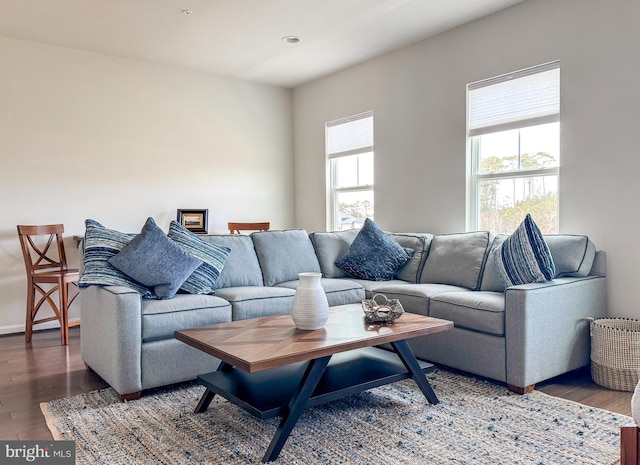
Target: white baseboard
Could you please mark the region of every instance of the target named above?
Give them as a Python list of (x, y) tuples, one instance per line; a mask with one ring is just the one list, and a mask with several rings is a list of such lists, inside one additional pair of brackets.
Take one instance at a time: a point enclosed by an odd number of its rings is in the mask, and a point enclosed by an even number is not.
[[(20, 324), (18, 325), (12, 325), (0, 326), (0, 335), (20, 333), (25, 333), (25, 324)], [(52, 321), (50, 322), (42, 323), (34, 327), (34, 332), (48, 329), (57, 328), (61, 327), (57, 321)]]
[(22, 325), (18, 325), (0, 326), (0, 334), (7, 334), (20, 333), (24, 333), (25, 329), (25, 325), (23, 323)]

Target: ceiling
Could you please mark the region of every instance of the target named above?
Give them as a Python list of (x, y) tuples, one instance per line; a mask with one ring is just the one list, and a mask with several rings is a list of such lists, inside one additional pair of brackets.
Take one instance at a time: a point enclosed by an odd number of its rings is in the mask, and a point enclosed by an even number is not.
[[(0, 36), (44, 43), (132, 59), (178, 66), (284, 87), (294, 87), (332, 72), (421, 40), (520, 2), (521, 0), (0, 0)], [(303, 41), (295, 45), (285, 43), (280, 38), (290, 35), (300, 36)]]

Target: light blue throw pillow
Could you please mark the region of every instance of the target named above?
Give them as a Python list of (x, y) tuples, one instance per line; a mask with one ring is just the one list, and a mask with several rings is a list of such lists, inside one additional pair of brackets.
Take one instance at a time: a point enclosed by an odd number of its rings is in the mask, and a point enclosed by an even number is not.
[(121, 251), (136, 235), (124, 233), (107, 228), (95, 220), (87, 219), (85, 223), (86, 229), (84, 239), (83, 258), (84, 264), (83, 271), (78, 284), (81, 290), (93, 285), (104, 286), (126, 286), (140, 293), (144, 298), (151, 298), (155, 295), (146, 287), (132, 279), (110, 264), (108, 260)]
[(528, 213), (525, 218), (515, 231), (494, 250), (494, 257), (499, 275), (506, 287), (522, 284), (548, 281), (554, 278), (555, 272), (555, 266), (548, 247), (541, 232)]
[(367, 218), (362, 228), (351, 244), (347, 253), (340, 257), (335, 264), (349, 275), (355, 278), (376, 281), (387, 281), (393, 279), (403, 266), (410, 260), (414, 249), (406, 249), (402, 247), (391, 237), (377, 226), (371, 219)]
[(229, 248), (220, 246), (204, 240), (185, 228), (176, 221), (171, 221), (168, 236), (187, 253), (199, 259), (203, 262), (187, 279), (179, 289), (191, 294), (213, 294), (216, 287), (216, 283), (231, 251)]
[(171, 299), (187, 279), (203, 262), (199, 259), (190, 255), (174, 242), (160, 229), (152, 218), (148, 218), (140, 233), (119, 252), (108, 260), (110, 264), (135, 280), (153, 290), (156, 296), (161, 299)]

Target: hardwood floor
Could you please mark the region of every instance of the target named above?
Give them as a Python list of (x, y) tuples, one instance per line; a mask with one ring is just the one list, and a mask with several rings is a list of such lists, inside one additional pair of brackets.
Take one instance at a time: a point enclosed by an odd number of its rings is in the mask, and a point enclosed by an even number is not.
[(60, 345), (60, 333), (59, 329), (34, 332), (31, 343), (24, 343), (24, 333), (0, 336), (0, 415), (0, 439), (10, 439), (29, 440), (52, 439), (41, 412), (39, 404), (46, 401), (66, 397), (108, 386), (97, 374), (86, 368), (80, 357), (80, 327), (69, 328), (69, 346)]
[[(24, 343), (24, 334), (19, 334), (0, 336), (0, 423), (0, 439), (12, 439), (29, 440), (52, 439), (39, 406), (41, 402), (69, 396), (106, 387), (106, 383), (97, 375), (85, 367), (80, 356), (80, 332), (78, 326), (69, 329), (69, 346), (61, 346), (59, 330), (48, 330), (35, 332), (31, 343)], [(630, 404), (632, 393), (611, 391), (601, 387), (592, 382), (588, 369), (582, 369), (539, 384), (535, 388), (548, 394), (626, 415), (631, 415)]]

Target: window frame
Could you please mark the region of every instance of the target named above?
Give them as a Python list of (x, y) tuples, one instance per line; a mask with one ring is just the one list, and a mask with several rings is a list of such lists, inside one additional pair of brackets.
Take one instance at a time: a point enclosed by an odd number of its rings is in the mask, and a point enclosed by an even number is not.
[[(356, 156), (371, 153), (373, 160), (375, 173), (374, 130), (373, 111), (368, 111), (340, 119), (331, 121), (325, 124), (325, 148), (327, 180), (327, 201), (326, 218), (327, 230), (334, 231), (340, 230), (340, 220), (338, 217), (338, 198), (340, 193), (365, 192), (370, 192), (374, 195), (374, 183), (370, 184), (359, 184), (348, 186), (336, 187), (337, 177), (337, 160), (356, 155)], [(372, 129), (371, 130), (371, 145), (367, 145), (352, 149), (330, 153), (328, 153), (329, 141), (329, 128), (337, 125), (344, 124), (366, 118), (371, 118)], [(360, 160), (358, 156), (357, 162), (356, 177), (360, 178)]]
[[(540, 178), (546, 176), (556, 176), (559, 191), (560, 173), (560, 152), (558, 156), (558, 165), (553, 167), (537, 169), (521, 169), (492, 173), (480, 173), (480, 157), (481, 153), (479, 139), (484, 135), (493, 134), (509, 130), (520, 130), (549, 123), (560, 122), (559, 99), (557, 113), (531, 118), (526, 118), (505, 123), (472, 129), (470, 129), (469, 100), (470, 93), (474, 87), (487, 87), (516, 78), (533, 75), (554, 69), (561, 70), (559, 61), (552, 62), (467, 85), (467, 197), (467, 205), (466, 226), (468, 231), (478, 230), (480, 226), (480, 186), (483, 181), (499, 180), (506, 180), (535, 177)], [(559, 230), (559, 192), (556, 207), (556, 216)], [(558, 140), (561, 132), (558, 126)], [(518, 156), (522, 155), (519, 150)], [(522, 137), (519, 132), (518, 137)]]

